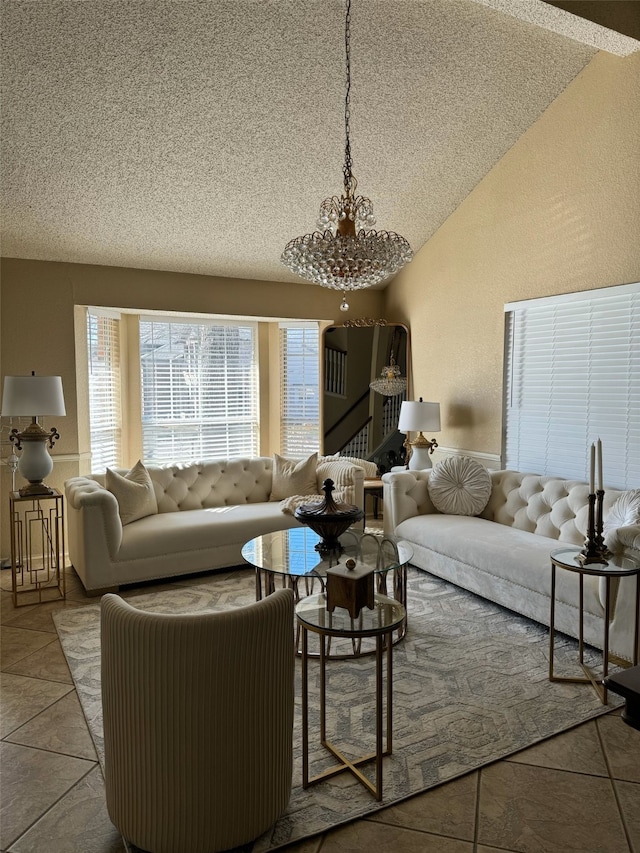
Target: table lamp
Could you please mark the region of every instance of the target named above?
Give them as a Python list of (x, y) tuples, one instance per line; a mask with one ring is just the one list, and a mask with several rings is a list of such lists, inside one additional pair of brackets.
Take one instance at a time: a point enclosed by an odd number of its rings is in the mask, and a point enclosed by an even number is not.
[(402, 401), (398, 425), (398, 430), (403, 433), (418, 432), (417, 436), (412, 442), (407, 438), (409, 456), (407, 467), (412, 470), (418, 470), (433, 467), (429, 455), (438, 446), (435, 439), (427, 440), (423, 434), (424, 431), (437, 432), (441, 430), (440, 419), (440, 404), (435, 402), (424, 402), (420, 396), (419, 401)]
[(16, 449), (23, 450), (17, 468), (22, 477), (28, 481), (28, 485), (19, 490), (22, 497), (54, 494), (53, 490), (42, 481), (52, 472), (53, 462), (47, 448), (47, 444), (51, 448), (60, 436), (55, 427), (47, 432), (38, 424), (37, 418), (44, 415), (61, 416), (66, 415), (61, 376), (37, 376), (33, 373), (29, 376), (5, 376), (1, 412), (1, 417), (32, 417), (31, 424), (21, 432), (15, 428), (11, 430), (10, 441), (15, 443)]

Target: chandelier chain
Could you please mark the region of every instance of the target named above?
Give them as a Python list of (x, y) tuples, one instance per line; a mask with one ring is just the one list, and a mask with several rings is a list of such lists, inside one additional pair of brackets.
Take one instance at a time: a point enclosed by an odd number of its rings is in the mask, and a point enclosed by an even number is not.
[(346, 0), (345, 29), (345, 43), (346, 77), (345, 110), (344, 114), (345, 120), (345, 161), (343, 169), (344, 177), (344, 185), (347, 196), (350, 197), (355, 190), (355, 180), (352, 174), (352, 163), (350, 139), (350, 105), (351, 71), (350, 30), (350, 24), (351, 0)]
[[(343, 167), (344, 193), (324, 199), (320, 207), (316, 231), (294, 238), (288, 242), (281, 256), (282, 262), (297, 275), (315, 284), (341, 291), (343, 295), (341, 310), (345, 311), (350, 308), (344, 297), (346, 292), (371, 287), (388, 279), (412, 259), (413, 254), (407, 240), (392, 231), (374, 231), (373, 227), (376, 222), (371, 199), (356, 195), (357, 181), (353, 174), (350, 133), (351, 51), (350, 41), (351, 21), (351, 0), (345, 0), (345, 38), (346, 80), (344, 110), (345, 138), (345, 157)], [(386, 369), (384, 379), (376, 381), (384, 390), (379, 393), (397, 393), (398, 383), (393, 364)]]

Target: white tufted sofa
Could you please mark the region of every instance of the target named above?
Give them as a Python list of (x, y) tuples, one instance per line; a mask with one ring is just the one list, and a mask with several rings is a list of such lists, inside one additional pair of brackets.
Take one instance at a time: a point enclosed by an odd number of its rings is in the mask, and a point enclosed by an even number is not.
[[(117, 498), (104, 487), (104, 476), (74, 477), (65, 482), (69, 557), (87, 591), (96, 594), (130, 583), (243, 564), (241, 548), (251, 538), (265, 533), (300, 525), (293, 516), (282, 511), (281, 501), (270, 501), (273, 459), (268, 456), (160, 466), (147, 466), (153, 484), (158, 505), (158, 513), (124, 525), (120, 521)], [(317, 465), (317, 482), (319, 495), (325, 478), (332, 479), (344, 502), (362, 507), (364, 503), (363, 469), (345, 460), (329, 460)]]
[[(507, 470), (490, 471), (492, 486), (488, 504), (479, 516), (444, 515), (435, 508), (427, 492), (430, 470), (383, 474), (385, 531), (411, 542), (414, 552), (413, 564), (431, 573), (544, 624), (549, 625), (551, 572), (549, 554), (564, 544), (583, 546), (588, 522), (588, 487), (585, 483)], [(610, 630), (611, 651), (629, 660), (632, 656), (636, 578), (628, 577), (612, 583), (613, 613)], [(577, 573), (558, 570), (556, 589), (556, 629), (577, 638), (579, 594)], [(604, 611), (603, 602), (604, 588), (597, 577), (584, 576), (585, 641), (602, 649)], [(627, 553), (640, 559), (640, 526), (621, 527), (607, 535), (607, 544), (619, 553)], [(606, 489), (604, 499), (604, 518), (616, 499), (624, 492)]]

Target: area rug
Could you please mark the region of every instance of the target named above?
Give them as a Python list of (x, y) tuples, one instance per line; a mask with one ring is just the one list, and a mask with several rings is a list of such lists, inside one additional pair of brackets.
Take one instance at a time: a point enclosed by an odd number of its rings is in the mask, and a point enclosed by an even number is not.
[[(548, 682), (548, 629), (419, 570), (408, 569), (408, 629), (405, 638), (394, 647), (394, 754), (384, 759), (384, 797), (379, 804), (348, 772), (303, 790), (301, 782), (300, 672), (297, 668), (293, 790), (288, 809), (272, 829), (255, 842), (254, 853), (264, 853), (354, 819), (500, 759), (609, 710), (600, 703), (592, 689), (586, 685)], [(327, 703), (329, 737), (354, 757), (371, 752), (374, 741), (374, 659), (368, 655), (352, 659), (332, 660), (328, 665)], [(100, 679), (99, 603), (85, 607), (61, 611), (55, 615), (56, 626), (99, 757), (103, 761)], [(254, 575), (244, 569), (223, 575), (212, 575), (153, 592), (136, 590), (123, 593), (136, 607), (170, 613), (223, 609), (248, 603), (254, 599)], [(576, 674), (577, 642), (561, 635), (556, 638), (557, 674)], [(310, 741), (317, 730), (317, 664), (310, 662)], [(328, 763), (319, 743), (311, 752), (311, 774), (318, 772)]]

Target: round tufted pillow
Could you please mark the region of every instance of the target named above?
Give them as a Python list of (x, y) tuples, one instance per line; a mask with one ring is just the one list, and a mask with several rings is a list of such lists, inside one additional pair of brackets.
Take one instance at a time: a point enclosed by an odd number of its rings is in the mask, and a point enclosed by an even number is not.
[(491, 492), (491, 478), (487, 469), (471, 458), (462, 456), (453, 456), (438, 463), (431, 472), (428, 483), (429, 495), (435, 507), (442, 513), (457, 515), (478, 515), (487, 505)]

